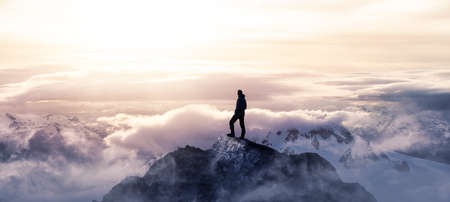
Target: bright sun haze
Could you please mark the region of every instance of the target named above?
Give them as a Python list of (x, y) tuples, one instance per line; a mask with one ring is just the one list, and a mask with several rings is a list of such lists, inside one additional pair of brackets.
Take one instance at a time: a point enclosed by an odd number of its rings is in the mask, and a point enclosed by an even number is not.
[[(232, 131), (228, 122), (236, 120), (236, 138), (245, 113), (246, 138), (257, 143), (265, 143), (282, 152), (317, 152), (329, 159), (344, 182), (358, 182), (381, 202), (446, 202), (450, 201), (450, 41), (450, 0), (103, 0), (0, 0), (0, 202), (69, 202), (98, 200), (126, 176), (144, 176), (149, 164), (166, 153), (188, 145), (208, 149), (217, 139)], [(266, 187), (254, 193), (271, 192), (274, 187)], [(236, 94), (237, 89), (242, 89), (244, 94)]]
[[(6, 69), (1, 77), (6, 85), (1, 89), (0, 100), (18, 100), (25, 105), (45, 105), (37, 111), (42, 111), (56, 103), (66, 106), (75, 105), (87, 109), (103, 106), (103, 102), (127, 101), (131, 106), (160, 101), (179, 104), (221, 102), (227, 97), (222, 94), (234, 88), (244, 87), (251, 90), (266, 86), (266, 93), (258, 92), (257, 97), (262, 99), (255, 105), (269, 107), (269, 103), (261, 98), (276, 98), (283, 102), (282, 106), (273, 109), (293, 109), (297, 104), (289, 104), (288, 100), (297, 99), (307, 102), (318, 96), (357, 96), (354, 91), (356, 87), (337, 87), (323, 84), (334, 84), (343, 77), (343, 73), (377, 73), (382, 80), (408, 79), (405, 71), (432, 69), (439, 72), (449, 67), (450, 35), (449, 17), (444, 8), (448, 7), (448, 1), (321, 1), (269, 1), (251, 1), (170, 0), (166, 1), (48, 0), (35, 1), (19, 0), (1, 0), (0, 8), (0, 69)], [(422, 80), (437, 87), (447, 85), (430, 81), (435, 77), (427, 77)], [(22, 97), (18, 95), (38, 89), (44, 92)], [(84, 91), (77, 92), (76, 85), (85, 85)], [(361, 74), (358, 79), (370, 79)], [(18, 107), (17, 110), (32, 110)], [(378, 84), (384, 81), (372, 81)]]
[(447, 1), (313, 1), (208, 1), (204, 0), (184, 1), (180, 0), (158, 1), (112, 1), (100, 0), (94, 1), (46, 0), (38, 1), (16, 0), (1, 0), (0, 5), (0, 41), (2, 49), (1, 68), (9, 68), (8, 64), (28, 65), (35, 64), (68, 64), (87, 69), (105, 66), (109, 69), (158, 68), (162, 63), (170, 65), (208, 63), (219, 64), (250, 64), (259, 68), (282, 68), (311, 69), (323, 71), (377, 71), (381, 69), (442, 68), (448, 64), (447, 56), (450, 30), (445, 12), (441, 8), (447, 5)]

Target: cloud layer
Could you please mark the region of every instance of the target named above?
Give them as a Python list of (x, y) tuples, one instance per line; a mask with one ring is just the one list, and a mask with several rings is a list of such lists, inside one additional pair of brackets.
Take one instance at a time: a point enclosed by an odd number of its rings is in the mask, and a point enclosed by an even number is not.
[[(99, 120), (115, 126), (127, 126), (125, 130), (121, 130), (117, 131), (106, 138), (108, 143), (119, 145), (129, 148), (137, 148), (144, 151), (149, 151), (163, 153), (170, 151), (177, 147), (181, 147), (187, 144), (207, 148), (216, 140), (218, 136), (224, 135), (229, 132), (228, 126), (228, 122), (232, 115), (231, 111), (220, 110), (215, 107), (207, 105), (190, 105), (173, 110), (160, 115), (146, 116), (137, 116), (122, 114), (111, 117), (98, 118)], [(306, 111), (302, 110), (285, 112), (274, 112), (269, 110), (259, 109), (248, 109), (245, 116), (247, 131), (247, 137), (255, 140), (262, 139), (268, 132), (293, 128), (299, 128), (306, 130), (326, 125), (340, 125), (343, 120), (350, 114), (346, 112), (335, 112), (329, 113), (321, 111)], [(237, 123), (235, 127), (239, 135), (240, 129)]]
[(126, 176), (140, 174), (146, 170), (146, 161), (150, 160), (152, 156), (138, 156), (134, 150), (126, 150), (107, 146), (102, 139), (108, 131), (108, 126), (84, 122), (74, 117), (50, 115), (42, 117), (33, 115), (24, 115), (18, 116), (10, 114), (1, 114), (0, 119), (0, 166), (2, 170), (0, 177), (0, 200), (19, 202), (38, 201), (63, 201), (67, 202), (88, 201), (97, 198), (110, 189), (111, 185), (118, 182)]
[[(249, 108), (246, 114), (247, 138), (260, 142), (268, 133), (295, 128), (301, 131), (319, 127), (344, 126), (364, 143), (363, 150), (368, 144), (375, 153), (398, 151), (407, 152), (419, 157), (443, 162), (448, 160), (450, 137), (448, 98), (450, 75), (448, 70), (433, 71), (429, 70), (403, 71), (384, 73), (356, 73), (346, 74), (315, 72), (277, 71), (255, 71), (245, 74), (240, 71), (219, 72), (209, 71), (177, 72), (108, 72), (65, 69), (58, 72), (34, 72), (3, 70), (2, 78), (14, 75), (17, 79), (4, 80), (0, 87), (0, 110), (11, 113), (11, 117), (4, 114), (0, 115), (0, 165), (4, 171), (0, 177), (1, 196), (18, 201), (76, 201), (97, 199), (126, 175), (140, 175), (145, 170), (148, 160), (187, 144), (207, 149), (220, 136), (228, 133), (228, 122), (233, 112), (236, 88), (242, 88), (247, 95)], [(45, 116), (52, 111), (62, 115)], [(236, 123), (237, 133), (241, 131)]]

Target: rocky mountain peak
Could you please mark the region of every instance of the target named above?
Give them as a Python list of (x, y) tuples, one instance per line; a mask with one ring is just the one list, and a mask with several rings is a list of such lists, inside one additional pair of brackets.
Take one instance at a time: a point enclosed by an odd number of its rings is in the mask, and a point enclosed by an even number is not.
[(142, 177), (129, 177), (113, 187), (111, 191), (104, 196), (102, 202), (135, 201), (143, 202), (164, 201), (186, 201), (207, 202), (215, 201), (219, 202), (236, 201), (246, 202), (255, 201), (281, 201), (285, 202), (304, 201), (376, 201), (373, 196), (357, 183), (345, 183), (341, 181), (333, 166), (319, 155), (314, 153), (305, 153), (297, 155), (290, 155), (284, 154), (265, 146), (250, 141), (226, 137), (220, 137), (214, 145), (208, 150), (202, 150), (194, 147), (188, 146), (169, 153), (152, 164), (146, 174)]

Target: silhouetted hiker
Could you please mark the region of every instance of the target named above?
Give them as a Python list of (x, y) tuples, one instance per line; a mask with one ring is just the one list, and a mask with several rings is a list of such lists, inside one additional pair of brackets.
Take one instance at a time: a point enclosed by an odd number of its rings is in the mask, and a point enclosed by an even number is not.
[(247, 108), (247, 104), (245, 99), (245, 95), (243, 94), (242, 90), (239, 89), (237, 92), (238, 98), (236, 103), (236, 107), (235, 112), (229, 123), (231, 132), (228, 136), (233, 137), (235, 137), (234, 126), (234, 124), (238, 118), (239, 120), (239, 121), (241, 129), (241, 134), (240, 138), (243, 139), (244, 139), (245, 135), (245, 126), (244, 122), (245, 110)]

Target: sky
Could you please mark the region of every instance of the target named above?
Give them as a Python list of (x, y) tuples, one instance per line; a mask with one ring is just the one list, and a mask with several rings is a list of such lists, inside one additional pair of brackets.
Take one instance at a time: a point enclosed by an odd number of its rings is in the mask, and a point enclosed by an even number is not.
[(94, 1), (44, 0), (39, 2), (22, 0), (1, 0), (0, 5), (0, 24), (1, 68), (15, 68), (45, 65), (68, 65), (81, 69), (122, 70), (165, 69), (169, 66), (184, 66), (188, 64), (195, 66), (211, 66), (240, 66), (273, 69), (312, 69), (330, 72), (338, 70), (346, 72), (420, 68), (448, 68), (449, 36), (450, 32), (448, 11), (449, 3), (443, 0), (427, 1), (418, 0), (392, 1), (356, 0), (342, 1), (268, 1), (205, 1), (201, 0), (187, 1), (107, 1), (100, 0)]
[[(17, 157), (0, 156), (0, 166), (10, 173), (0, 176), (0, 185), (7, 197), (30, 196), (40, 192), (41, 201), (61, 201), (60, 193), (64, 193), (69, 201), (97, 199), (126, 175), (141, 175), (149, 159), (187, 144), (207, 148), (218, 136), (227, 132), (229, 119), (234, 109), (237, 88), (243, 90), (248, 102), (247, 124), (249, 136), (256, 140), (270, 132), (296, 127), (312, 127), (330, 124), (341, 125), (370, 141), (374, 150), (379, 153), (414, 148), (424, 148), (450, 142), (450, 13), (450, 2), (443, 0), (395, 0), (391, 1), (361, 0), (336, 1), (326, 0), (307, 1), (237, 0), (218, 1), (206, 0), (183, 1), (179, 0), (156, 1), (132, 0), (76, 0), (0, 0), (0, 152), (14, 153)], [(6, 112), (22, 121), (27, 127), (13, 130)], [(31, 186), (37, 177), (45, 183), (42, 189)], [(60, 135), (54, 123), (67, 127)], [(125, 173), (120, 170), (124, 163), (130, 168)], [(97, 176), (97, 182), (93, 186), (88, 179)], [(42, 150), (42, 145), (61, 145)], [(51, 185), (53, 181), (61, 182), (60, 188)], [(110, 167), (106, 173), (101, 173), (105, 165)], [(13, 172), (19, 168), (27, 171), (22, 173)], [(49, 113), (59, 118), (48, 118)], [(16, 192), (15, 187), (24, 188)]]
[[(276, 98), (280, 103), (290, 99), (295, 93), (310, 97), (315, 96), (349, 95), (353, 90), (314, 86), (317, 80), (330, 84), (335, 80), (348, 80), (356, 73), (380, 74), (379, 78), (398, 76), (400, 80), (408, 76), (400, 73), (412, 71), (441, 72), (449, 69), (450, 17), (447, 11), (450, 5), (447, 1), (383, 1), (361, 0), (339, 1), (204, 1), (200, 0), (190, 1), (91, 1), (45, 0), (41, 1), (11, 0), (1, 0), (0, 5), (0, 102), (9, 105), (7, 111), (48, 113), (48, 111), (80, 113), (99, 107), (105, 112), (112, 110), (109, 115), (119, 112), (140, 113), (160, 112), (187, 104), (227, 102), (237, 88), (248, 89), (253, 95), (255, 106), (260, 107), (270, 105), (263, 99)], [(269, 108), (277, 110), (294, 108), (287, 105)], [(111, 109), (111, 105), (118, 106), (119, 110)], [(154, 109), (146, 103), (159, 106)], [(136, 109), (135, 105), (147, 107)], [(428, 82), (436, 85), (429, 77)]]

